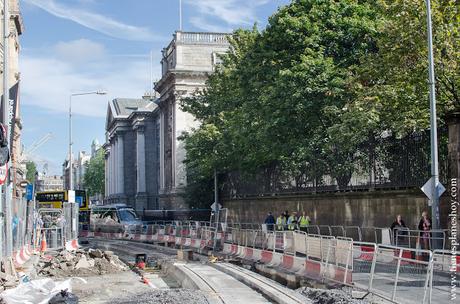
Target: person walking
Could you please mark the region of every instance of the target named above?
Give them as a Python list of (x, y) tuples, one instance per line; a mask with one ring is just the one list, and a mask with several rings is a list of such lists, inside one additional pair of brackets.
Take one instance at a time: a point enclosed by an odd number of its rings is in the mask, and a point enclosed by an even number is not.
[(284, 230), (284, 228), (286, 223), (286, 219), (284, 215), (285, 214), (280, 214), (277, 219), (276, 222), (276, 229), (280, 231)]
[(310, 224), (310, 219), (308, 215), (307, 216), (305, 211), (303, 211), (302, 215), (299, 219), (299, 224), (301, 232), (302, 231), (307, 232), (307, 228)]
[(275, 220), (274, 215), (273, 217), (272, 212), (269, 212), (264, 222), (266, 224), (267, 228), (267, 230), (271, 231), (274, 230)]
[[(391, 224), (390, 228), (393, 233), (393, 245), (398, 246), (399, 244), (399, 246), (404, 243), (404, 235), (407, 235), (407, 232), (404, 230), (407, 230), (407, 227), (400, 214), (398, 214), (395, 221)], [(408, 239), (406, 244), (409, 244), (410, 239)]]

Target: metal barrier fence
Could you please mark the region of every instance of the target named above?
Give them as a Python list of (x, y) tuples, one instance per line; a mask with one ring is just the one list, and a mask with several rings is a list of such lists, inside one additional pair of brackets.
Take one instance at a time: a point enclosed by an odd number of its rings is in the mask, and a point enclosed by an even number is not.
[(432, 271), (430, 281), (430, 299), (432, 303), (434, 299), (440, 303), (444, 303), (455, 302), (456, 299), (460, 299), (460, 251), (442, 250), (434, 250), (433, 252)]
[[(412, 302), (419, 303), (430, 303), (428, 285), (430, 280), (432, 261), (432, 252), (428, 250), (421, 250), (391, 246), (379, 245), (375, 254), (372, 267), (371, 278), (369, 285), (369, 291), (389, 300), (400, 303), (408, 303)], [(421, 256), (426, 257), (426, 261), (423, 259), (414, 259), (413, 256)]]
[(56, 250), (64, 248), (65, 244), (65, 234), (64, 229), (63, 227), (59, 227), (53, 226), (55, 227), (43, 228), (39, 228), (40, 232), (41, 238), (45, 238), (47, 243), (46, 250)]
[(426, 231), (403, 229), (395, 229), (393, 232), (393, 243), (395, 246), (411, 248), (419, 248), (429, 250), (433, 250), (437, 249), (442, 250), (446, 249), (446, 242), (448, 234), (448, 230), (434, 230)]
[[(449, 263), (454, 255), (448, 251), (437, 250), (432, 251), (378, 244), (371, 242), (354, 241), (351, 237), (339, 237), (311, 234), (301, 231), (274, 231), (258, 229), (245, 229), (235, 225), (224, 229), (220, 226), (201, 225), (191, 222), (179, 223), (140, 225), (133, 225), (125, 227), (122, 233), (110, 232), (103, 232), (94, 226), (94, 236), (111, 237), (144, 241), (172, 243), (177, 246), (198, 249), (218, 249), (237, 258), (247, 259), (254, 262), (265, 263), (269, 266), (317, 280), (328, 281), (353, 286), (367, 290), (381, 297), (397, 303), (410, 303), (413, 298), (416, 302), (433, 303), (439, 299), (447, 299), (449, 295)], [(332, 234), (334, 230), (358, 237), (359, 235), (377, 238), (389, 233), (387, 229), (376, 229), (363, 232), (356, 227), (344, 228), (329, 227)], [(456, 272), (460, 269), (458, 261)]]

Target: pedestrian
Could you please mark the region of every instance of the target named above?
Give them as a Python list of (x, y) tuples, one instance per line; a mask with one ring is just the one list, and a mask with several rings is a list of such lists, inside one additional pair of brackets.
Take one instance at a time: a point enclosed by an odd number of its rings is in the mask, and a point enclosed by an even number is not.
[(283, 212), (284, 222), (284, 230), (287, 230), (288, 228), (288, 224), (289, 212), (288, 210), (285, 210), (284, 214)]
[(296, 212), (292, 212), (291, 216), (289, 217), (287, 222), (289, 231), (290, 230), (296, 230), (297, 226), (297, 221), (298, 223)]
[(264, 222), (266, 225), (267, 226), (267, 230), (271, 231), (274, 230), (275, 220), (274, 215), (273, 217), (272, 212), (268, 212), (268, 214)]
[(423, 211), (421, 220), (420, 221), (418, 227), (419, 232), (420, 230), (420, 239), (419, 243), (422, 250), (423, 249), (430, 250), (430, 236), (431, 238), (430, 232), (432, 223), (430, 217), (429, 219), (427, 211)]
[(307, 228), (310, 224), (310, 219), (308, 215), (307, 216), (305, 211), (304, 210), (301, 217), (300, 217), (298, 221), (299, 221), (300, 230), (306, 232), (307, 232)]
[(280, 214), (277, 218), (276, 222), (276, 226), (277, 230), (281, 231), (284, 230), (285, 225), (286, 223), (286, 219), (284, 215), (285, 214)]
[[(393, 243), (396, 247), (397, 246), (402, 244), (404, 240), (404, 235), (407, 235), (407, 227), (400, 214), (398, 214), (395, 221), (391, 224), (390, 228), (393, 233)], [(407, 240), (407, 244), (409, 244), (409, 240)]]

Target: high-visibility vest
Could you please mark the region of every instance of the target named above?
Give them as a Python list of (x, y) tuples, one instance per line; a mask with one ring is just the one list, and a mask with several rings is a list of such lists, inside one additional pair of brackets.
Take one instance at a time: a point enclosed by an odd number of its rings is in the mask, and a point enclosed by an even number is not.
[(310, 224), (308, 216), (301, 216), (300, 221), (300, 227), (306, 227)]
[(277, 219), (276, 223), (279, 230), (282, 230), (285, 224), (285, 217), (279, 216)]
[(292, 223), (297, 220), (296, 219), (294, 216), (290, 216), (288, 219), (288, 228), (289, 230), (293, 230), (297, 227), (295, 227), (296, 223)]

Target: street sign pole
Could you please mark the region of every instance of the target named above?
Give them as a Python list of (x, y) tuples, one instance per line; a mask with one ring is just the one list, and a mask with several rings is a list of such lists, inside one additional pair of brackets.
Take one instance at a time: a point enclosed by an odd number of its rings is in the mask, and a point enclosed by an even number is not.
[(213, 250), (217, 249), (216, 248), (217, 242), (217, 236), (219, 224), (219, 209), (218, 196), (218, 186), (217, 169), (215, 169), (214, 172), (214, 202), (213, 207), (214, 205), (215, 226), (215, 232), (214, 239)]
[(432, 35), (431, 12), (430, 0), (426, 0), (427, 16), (427, 32), (428, 52), (429, 74), (429, 85), (430, 107), (430, 117), (431, 139), (431, 177), (434, 179), (431, 185), (432, 229), (440, 229), (439, 210), (439, 197), (437, 191), (437, 187), (439, 183), (438, 154), (437, 131), (437, 124), (435, 86), (434, 63), (433, 56)]

